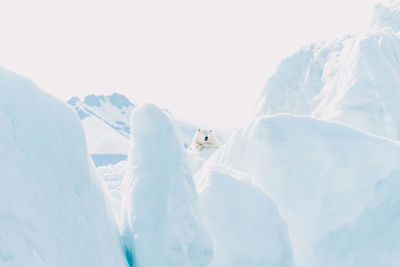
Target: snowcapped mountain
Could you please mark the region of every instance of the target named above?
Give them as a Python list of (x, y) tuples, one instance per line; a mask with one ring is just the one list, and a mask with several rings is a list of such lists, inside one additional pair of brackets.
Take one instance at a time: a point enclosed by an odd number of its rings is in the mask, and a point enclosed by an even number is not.
[[(82, 100), (76, 97), (71, 98), (68, 102), (76, 111), (83, 124), (84, 129), (89, 152), (97, 166), (101, 166), (110, 164), (114, 164), (122, 160), (126, 160), (129, 147), (130, 125), (130, 117), (132, 112), (136, 106), (124, 95), (114, 93), (110, 96), (98, 95), (88, 95)], [(188, 148), (198, 127), (193, 125), (178, 118), (167, 110), (163, 110), (171, 121), (175, 128), (184, 148)], [(220, 139), (224, 140), (231, 134), (231, 130), (217, 129), (217, 134)]]
[(128, 144), (130, 129), (129, 125), (130, 115), (135, 106), (125, 96), (118, 94), (114, 94), (110, 96), (98, 95), (100, 96), (92, 95), (87, 96), (82, 100), (76, 97), (71, 98), (68, 102), (76, 111), (82, 122), (85, 132), (86, 142), (88, 146), (88, 150), (97, 166), (113, 164), (126, 159), (129, 145)]
[(273, 76), (268, 79), (256, 108), (256, 115), (271, 115), (281, 113), (289, 113), (301, 115), (309, 115), (323, 120), (341, 122), (374, 134), (400, 140), (400, 110), (397, 105), (400, 101), (400, 32), (400, 1), (390, 1), (378, 5), (375, 10), (370, 31), (340, 38), (332, 42), (322, 42), (309, 45), (282, 61)]
[(76, 97), (71, 98), (68, 103), (75, 108), (81, 120), (90, 117), (95, 117), (104, 122), (104, 123), (112, 128), (123, 136), (129, 138), (130, 129), (129, 125), (130, 119), (130, 115), (135, 105), (130, 102), (128, 98), (120, 94), (115, 93), (109, 96), (99, 95), (89, 95), (84, 97), (83, 101)]

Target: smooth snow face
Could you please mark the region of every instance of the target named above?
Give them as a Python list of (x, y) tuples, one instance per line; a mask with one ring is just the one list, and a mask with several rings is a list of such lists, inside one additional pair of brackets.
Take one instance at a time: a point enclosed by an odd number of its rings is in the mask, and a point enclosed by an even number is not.
[(387, 27), (392, 27), (395, 32), (400, 32), (400, 0), (386, 0), (381, 2), (377, 4), (374, 10), (371, 25), (372, 29), (377, 29)]
[[(374, 198), (377, 183), (394, 172), (400, 170), (400, 149), (399, 145), (384, 139), (368, 135), (346, 126), (303, 117), (281, 115), (269, 117), (260, 117), (234, 135), (223, 148), (210, 158), (208, 162), (225, 165), (248, 173), (255, 178), (258, 184), (274, 197), (287, 223), (297, 266), (304, 267), (314, 266), (310, 260), (316, 260), (315, 248), (323, 236), (328, 235), (344, 226), (357, 220)], [(379, 252), (367, 249), (369, 256), (382, 263)], [(358, 230), (373, 241), (373, 229)], [(353, 235), (345, 235), (338, 247), (353, 239)], [(398, 255), (389, 253), (389, 259), (397, 259)], [(396, 234), (399, 229), (394, 227), (390, 233)], [(344, 256), (332, 252), (337, 259)], [(346, 252), (350, 255), (354, 252), (350, 249)], [(380, 263), (375, 266), (386, 266)]]
[(206, 164), (200, 172), (196, 175), (195, 179), (198, 189), (201, 206), (214, 241), (214, 255), (209, 267), (219, 267), (223, 266), (236, 267), (263, 267), (267, 266), (278, 267), (295, 266), (290, 243), (287, 231), (287, 227), (272, 198), (254, 184), (251, 177), (245, 174), (222, 166)]
[(371, 267), (381, 266), (390, 267), (395, 267), (399, 266), (400, 258), (400, 187), (400, 172), (396, 171), (375, 185), (375, 196), (358, 218), (351, 223), (344, 226), (324, 237), (317, 247), (318, 262), (318, 266), (335, 267), (339, 266), (344, 267), (352, 267), (356, 266)]
[(371, 133), (395, 139), (400, 139), (400, 110), (397, 105), (400, 101), (400, 38), (389, 28), (375, 30), (370, 33), (364, 33), (353, 36), (347, 36), (330, 43), (316, 43), (306, 47), (281, 62), (275, 74), (268, 80), (256, 109), (257, 116), (287, 113), (301, 115), (309, 115), (323, 120), (341, 122)]
[(104, 155), (109, 154), (113, 155), (118, 154), (127, 155), (129, 147), (129, 140), (122, 135), (115, 132), (115, 130), (96, 117), (87, 117), (82, 121), (85, 131), (86, 141), (90, 149), (90, 153), (94, 155)]
[(197, 195), (192, 177), (186, 163), (186, 156), (181, 143), (176, 134), (174, 128), (167, 115), (154, 105), (147, 104), (135, 109), (132, 115), (131, 134), (131, 145), (128, 160), (128, 172), (123, 181), (122, 187), (123, 191), (124, 221), (124, 233), (123, 237), (127, 250), (131, 265), (136, 261), (137, 266), (144, 267), (195, 267), (207, 266), (212, 256), (212, 244), (201, 223), (197, 201)]
[(0, 68), (0, 160), (1, 164), (0, 179), (0, 266), (107, 266), (127, 266), (118, 238), (118, 234), (105, 207), (105, 201), (88, 155), (82, 127), (74, 111), (65, 104), (42, 92), (30, 81)]

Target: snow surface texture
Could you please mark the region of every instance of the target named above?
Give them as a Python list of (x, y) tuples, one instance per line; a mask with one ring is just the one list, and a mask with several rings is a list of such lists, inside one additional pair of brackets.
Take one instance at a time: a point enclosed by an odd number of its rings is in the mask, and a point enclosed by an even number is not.
[[(262, 186), (276, 201), (287, 223), (297, 266), (302, 267), (319, 266), (342, 266), (392, 266), (384, 263), (400, 262), (399, 248), (399, 234), (398, 219), (392, 217), (395, 212), (400, 212), (399, 207), (394, 207), (391, 203), (398, 203), (396, 196), (400, 188), (390, 186), (396, 184), (400, 167), (400, 146), (396, 143), (360, 132), (344, 125), (326, 122), (310, 118), (287, 115), (279, 115), (270, 117), (258, 117), (245, 128), (239, 131), (218, 151), (209, 159), (209, 163), (221, 164), (247, 173), (254, 177), (258, 185)], [(384, 179), (389, 179), (389, 186), (385, 186)], [(319, 250), (315, 250), (322, 241), (323, 245)], [(352, 226), (353, 223), (363, 227), (357, 228)], [(356, 262), (366, 265), (351, 265)], [(319, 264), (315, 264), (316, 259), (320, 260)], [(364, 237), (357, 240), (358, 235)], [(379, 203), (379, 208), (373, 203)], [(352, 258), (357, 256), (357, 262)]]
[[(256, 109), (256, 115), (271, 115), (281, 113), (289, 113), (301, 115), (309, 115), (323, 120), (341, 122), (371, 133), (399, 140), (400, 136), (400, 110), (397, 105), (400, 101), (400, 36), (394, 32), (399, 30), (400, 24), (400, 2), (391, 6), (378, 5), (375, 17), (375, 28), (368, 33), (362, 33), (352, 36), (346, 36), (329, 43), (315, 43), (303, 48), (299, 51), (281, 62), (277, 69), (275, 74), (268, 79)], [(380, 28), (389, 25), (394, 27)]]
[(91, 162), (88, 156), (82, 127), (74, 111), (65, 104), (41, 91), (29, 80), (0, 68), (0, 167), (0, 266), (69, 266), (108, 266), (126, 266), (124, 255), (118, 238), (118, 234), (105, 205), (105, 201)]
[(207, 266), (212, 257), (212, 244), (203, 226), (199, 211), (197, 195), (192, 176), (186, 164), (186, 154), (171, 122), (166, 114), (154, 105), (147, 104), (135, 109), (132, 115), (131, 134), (131, 143), (128, 161), (128, 169), (122, 185), (123, 192), (124, 222), (123, 238), (131, 266), (135, 263), (140, 267), (195, 267)]
[(253, 179), (245, 174), (222, 166), (206, 164), (200, 172), (196, 175), (195, 179), (198, 189), (201, 206), (214, 241), (214, 255), (209, 267), (216, 267), (226, 266), (233, 267), (278, 267), (295, 266), (290, 243), (287, 231), (287, 227), (271, 197), (254, 184)]

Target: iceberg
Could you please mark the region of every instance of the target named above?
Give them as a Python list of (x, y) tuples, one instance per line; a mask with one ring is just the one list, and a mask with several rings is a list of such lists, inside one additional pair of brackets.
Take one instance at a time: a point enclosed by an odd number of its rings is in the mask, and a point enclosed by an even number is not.
[(193, 179), (187, 164), (187, 155), (167, 114), (156, 106), (151, 104), (146, 104), (135, 109), (131, 119), (131, 140), (126, 173), (121, 185), (123, 212), (123, 240), (130, 265), (142, 267), (203, 267), (207, 266), (212, 257), (212, 243), (204, 226), (198, 205), (198, 198)]
[(82, 127), (78, 117), (73, 110), (64, 103), (43, 92), (29, 80), (0, 68), (0, 224), (0, 266), (31, 266), (35, 267), (50, 266), (90, 266), (119, 267), (127, 265), (117, 231), (104, 198), (101, 186), (95, 172), (93, 164), (88, 154)]
[[(259, 117), (255, 119), (246, 127), (236, 132), (223, 148), (212, 155), (208, 162), (222, 165), (245, 172), (254, 177), (256, 183), (273, 197), (287, 223), (297, 266), (327, 266), (326, 264), (314, 265), (317, 257), (316, 249), (325, 237), (347, 225), (362, 219), (362, 215), (374, 200), (377, 185), (386, 178), (400, 169), (400, 145), (390, 140), (368, 134), (342, 124), (333, 123), (306, 117), (282, 114), (280, 115)], [(383, 232), (384, 225), (375, 225), (371, 222), (371, 227), (355, 230), (371, 239), (374, 231)], [(377, 263), (382, 263), (379, 251), (367, 250)], [(390, 240), (398, 240), (397, 234), (391, 239), (382, 239), (380, 244), (386, 243), (386, 247), (390, 247)], [(351, 243), (352, 235), (346, 235), (342, 232), (342, 240), (347, 240)], [(390, 233), (395, 234), (399, 231), (396, 224), (395, 223)], [(393, 190), (389, 195), (395, 195), (397, 188), (387, 187), (387, 190)], [(346, 253), (350, 255), (354, 252), (350, 248)], [(392, 214), (389, 208), (386, 218)], [(327, 244), (325, 252), (330, 249)], [(396, 254), (390, 255), (396, 259)]]
[(255, 184), (253, 178), (244, 173), (219, 165), (211, 165), (207, 164), (196, 174), (195, 179), (198, 190), (201, 207), (214, 242), (214, 255), (209, 267), (229, 266), (234, 267), (291, 267), (295, 266), (286, 224), (279, 211), (273, 199), (265, 192)]

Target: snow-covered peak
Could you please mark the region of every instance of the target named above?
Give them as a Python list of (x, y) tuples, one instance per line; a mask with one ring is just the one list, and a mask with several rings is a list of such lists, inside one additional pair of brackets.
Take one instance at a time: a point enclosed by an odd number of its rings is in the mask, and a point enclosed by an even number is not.
[(387, 1), (382, 1), (377, 4), (374, 9), (371, 24), (371, 28), (376, 30), (381, 28), (388, 27), (392, 27), (395, 32), (400, 32), (400, 0), (385, 0)]
[(123, 95), (115, 93), (109, 96), (101, 95), (94, 95), (94, 94), (86, 96), (83, 100), (77, 97), (72, 97), (68, 102), (77, 112), (82, 121), (83, 119), (90, 117), (95, 117), (101, 120), (106, 124), (113, 128), (122, 135), (127, 138), (129, 137), (129, 124), (130, 114), (135, 105), (131, 103), (129, 99)]

